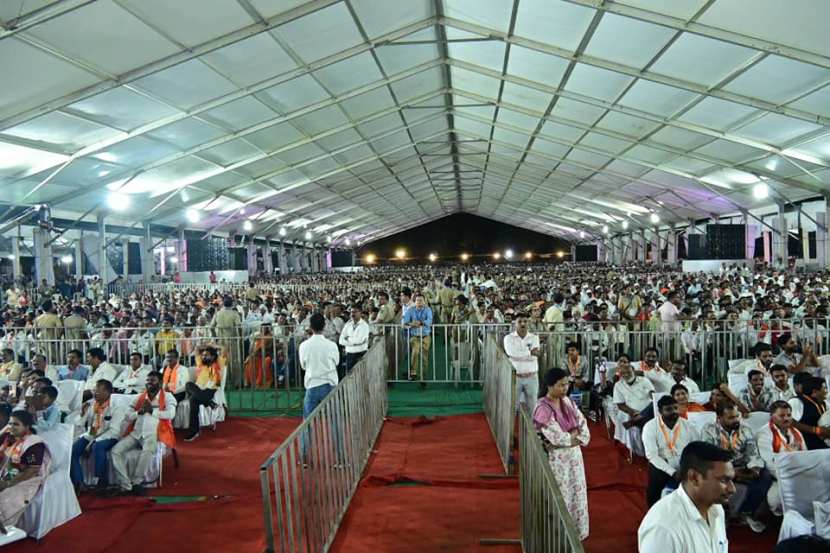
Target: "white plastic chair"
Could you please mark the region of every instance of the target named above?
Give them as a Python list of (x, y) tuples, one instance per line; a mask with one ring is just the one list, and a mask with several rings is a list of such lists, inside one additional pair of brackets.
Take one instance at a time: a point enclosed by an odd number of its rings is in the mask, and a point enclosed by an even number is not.
[(76, 380), (62, 380), (54, 384), (58, 390), (58, 396), (55, 404), (62, 413), (72, 413), (81, 409), (84, 382)]
[[(813, 525), (814, 509), (813, 502), (827, 503), (830, 499), (830, 450), (813, 450), (809, 451), (792, 452), (786, 455), (781, 455), (776, 458), (777, 475), (781, 500), (781, 506), (787, 522), (787, 512), (794, 511)], [(791, 532), (792, 528), (783, 524), (779, 539), (787, 533)]]
[(51, 458), (49, 473), (45, 479), (42, 488), (30, 503), (21, 520), (20, 527), (28, 535), (36, 539), (40, 539), (53, 529), (80, 515), (81, 511), (69, 475), (73, 429), (72, 424), (62, 423), (51, 430), (40, 434), (47, 446)]
[(758, 411), (754, 411), (747, 416), (743, 418), (743, 421), (756, 433), (765, 426), (769, 423), (770, 417), (770, 413), (766, 412)]
[[(179, 429), (188, 429), (189, 427), (190, 404), (189, 399), (184, 399), (181, 401), (177, 402), (176, 413), (173, 423), (174, 428)], [(187, 368), (188, 372), (188, 382), (195, 382), (196, 378), (196, 373), (197, 367), (181, 367), (183, 368)]]
[(731, 372), (727, 374), (728, 385), (730, 389), (736, 396), (740, 396), (747, 388), (748, 384), (748, 380), (747, 375), (743, 373), (740, 374)]
[(26, 537), (26, 533), (22, 530), (18, 528), (10, 526), (5, 527), (7, 533), (4, 535), (0, 533), (0, 547), (23, 539)]
[(704, 412), (691, 412), (687, 414), (687, 421), (700, 431), (708, 424), (716, 422), (716, 413), (711, 411), (706, 411)]

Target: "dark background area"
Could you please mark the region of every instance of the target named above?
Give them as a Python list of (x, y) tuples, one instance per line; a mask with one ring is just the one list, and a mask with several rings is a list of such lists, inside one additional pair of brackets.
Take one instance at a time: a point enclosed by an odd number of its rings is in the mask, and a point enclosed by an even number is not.
[(450, 258), (454, 261), (458, 260), (461, 253), (465, 252), (471, 255), (471, 261), (479, 261), (483, 258), (474, 256), (488, 256), (497, 251), (503, 253), (508, 247), (514, 251), (514, 260), (520, 260), (525, 253), (529, 251), (535, 254), (551, 254), (560, 250), (570, 253), (570, 245), (567, 241), (543, 234), (466, 213), (458, 213), (361, 246), (358, 251), (359, 263), (369, 253), (376, 255), (379, 261), (393, 258), (398, 248), (405, 248), (408, 258), (416, 258), (423, 262), (431, 252), (442, 258)]

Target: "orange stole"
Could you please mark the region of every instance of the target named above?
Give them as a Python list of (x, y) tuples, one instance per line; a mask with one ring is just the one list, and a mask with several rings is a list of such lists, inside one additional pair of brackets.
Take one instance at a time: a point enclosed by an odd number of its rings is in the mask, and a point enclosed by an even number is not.
[[(171, 420), (159, 420), (157, 435), (157, 439), (171, 449), (175, 447), (176, 442)], [(144, 402), (148, 397), (146, 389), (138, 398), (136, 402), (136, 412), (139, 412)], [(159, 409), (166, 409), (166, 399), (164, 390), (159, 390)], [(135, 426), (135, 421), (132, 420), (123, 436), (129, 435), (133, 430)]]

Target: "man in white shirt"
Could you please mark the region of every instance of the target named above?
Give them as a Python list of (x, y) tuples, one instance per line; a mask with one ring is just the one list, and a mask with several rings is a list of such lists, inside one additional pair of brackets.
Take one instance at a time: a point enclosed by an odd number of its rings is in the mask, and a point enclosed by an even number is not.
[(686, 366), (684, 360), (675, 360), (671, 362), (671, 369), (670, 374), (673, 381), (672, 385), (679, 384), (683, 385), (687, 390), (688, 394), (698, 394), (700, 391), (698, 384), (687, 376), (686, 371)]
[(681, 453), (687, 444), (699, 438), (696, 428), (685, 419), (679, 417), (678, 405), (676, 400), (670, 396), (662, 396), (658, 402), (659, 416), (651, 420), (644, 426), (642, 436), (646, 457), (649, 462), (649, 479), (646, 495), (647, 503), (649, 507), (655, 504), (660, 498), (664, 488), (676, 489), (680, 481), (678, 473)]
[(87, 401), (92, 398), (94, 391), (99, 380), (106, 380), (111, 383), (116, 379), (118, 372), (107, 360), (107, 356), (101, 348), (91, 348), (87, 353), (87, 361), (90, 367), (89, 375), (84, 386), (83, 400)]
[(516, 330), (512, 333), (505, 336), (503, 340), (504, 349), (514, 368), (516, 375), (516, 408), (517, 412), (523, 403), (529, 411), (533, 409), (538, 398), (539, 383), (538, 378), (538, 359), (540, 352), (540, 342), (538, 336), (528, 331), (528, 318), (526, 314), (519, 314), (516, 320)]
[[(172, 424), (176, 409), (176, 399), (172, 394), (161, 389), (162, 374), (153, 370), (147, 377), (146, 390), (133, 399), (126, 413), (126, 419), (130, 424), (124, 436), (110, 451), (117, 484), (122, 493), (143, 494), (144, 477), (157, 452), (159, 441), (170, 448), (176, 447)], [(141, 449), (138, 463), (132, 473), (127, 468), (127, 453), (135, 449)]]
[(792, 411), (790, 405), (784, 401), (775, 401), (770, 407), (771, 421), (757, 432), (756, 437), (758, 452), (773, 480), (772, 484), (767, 493), (767, 501), (771, 511), (776, 515), (781, 516), (781, 501), (777, 478), (777, 470), (775, 461), (778, 456), (791, 452), (807, 450), (803, 434), (793, 426)]
[(113, 383), (113, 387), (118, 393), (131, 394), (137, 394), (145, 389), (147, 376), (152, 369), (143, 363), (143, 355), (137, 351), (130, 354), (129, 365), (118, 375)]
[(355, 364), (363, 357), (368, 349), (368, 345), (370, 329), (368, 324), (362, 317), (362, 310), (357, 304), (351, 308), (351, 317), (348, 322), (344, 325), (339, 338), (339, 344), (345, 348), (345, 369), (347, 374), (350, 373)]
[(676, 291), (672, 291), (668, 293), (667, 299), (658, 310), (661, 322), (661, 331), (664, 333), (677, 333), (681, 331), (680, 322), (683, 318), (679, 309), (681, 302), (681, 295)]
[(695, 441), (687, 445), (681, 455), (679, 467), (680, 487), (653, 505), (643, 520), (638, 530), (638, 553), (726, 553), (728, 549), (725, 515), (722, 505), (727, 503), (735, 490), (733, 481), (734, 473), (729, 452), (707, 443)]
[(669, 392), (674, 383), (668, 371), (660, 366), (658, 361), (659, 353), (657, 349), (653, 347), (648, 347), (644, 352), (639, 371), (652, 385), (656, 392)]
[(618, 367), (621, 378), (615, 383), (613, 391), (613, 401), (619, 410), (629, 416), (629, 419), (622, 424), (626, 429), (636, 426), (642, 426), (653, 417), (652, 397), (654, 393), (654, 386), (645, 378), (638, 377), (629, 363), (620, 363)]
[(125, 415), (125, 409), (111, 401), (113, 386), (109, 381), (99, 380), (96, 385), (93, 399), (83, 405), (81, 424), (85, 431), (73, 444), (71, 458), (70, 476), (76, 491), (80, 491), (84, 483), (84, 477), (80, 459), (91, 456), (94, 460), (94, 470), (98, 489), (107, 488), (108, 480), (108, 453), (117, 443), (121, 435), (121, 428)]
[(180, 357), (177, 350), (172, 349), (167, 352), (165, 359), (165, 365), (161, 372), (162, 374), (162, 386), (165, 391), (173, 394), (177, 402), (182, 401), (186, 396), (186, 386), (190, 380), (190, 371), (188, 367), (180, 365)]
[(772, 394), (772, 401), (788, 401), (796, 396), (795, 390), (790, 382), (789, 373), (786, 367), (782, 365), (773, 365), (770, 369), (773, 385), (771, 388)]
[[(323, 336), (325, 325), (325, 320), (322, 314), (316, 312), (309, 317), (309, 325), (313, 335), (300, 345), (298, 355), (301, 367), (305, 372), (304, 376), (305, 396), (303, 406), (303, 419), (308, 418), (315, 409), (338, 384), (337, 367), (339, 363), (339, 349), (337, 345)], [(304, 435), (301, 444), (302, 454), (305, 460), (308, 437)], [(340, 439), (340, 434), (336, 433), (337, 438)]]

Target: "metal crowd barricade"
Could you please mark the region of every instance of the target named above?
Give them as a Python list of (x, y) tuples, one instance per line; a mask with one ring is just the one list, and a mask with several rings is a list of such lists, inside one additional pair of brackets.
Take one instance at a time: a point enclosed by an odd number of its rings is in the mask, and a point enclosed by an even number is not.
[(519, 465), (521, 524), (521, 539), (523, 551), (538, 553), (583, 553), (584, 549), (577, 530), (565, 503), (549, 462), (548, 454), (542, 446), (529, 412), (522, 408), (520, 416), (520, 458)]
[(399, 325), (374, 325), (373, 333), (378, 336), (383, 336), (391, 341), (393, 350), (391, 360), (389, 380), (393, 382), (411, 381), (478, 385), (482, 383), (482, 374), (481, 345), (487, 337), (493, 336), (500, 340), (509, 330), (509, 324), (433, 324), (428, 334), (424, 336), (418, 335), (415, 329), (410, 329)]
[(381, 428), (387, 411), (386, 368), (386, 344), (379, 340), (352, 370), (260, 467), (260, 476), (265, 526), (267, 552), (327, 551), (334, 539), (341, 520), (347, 509)]
[(483, 364), (482, 368), (483, 382), (483, 405), (486, 418), (495, 442), (506, 474), (511, 473), (512, 449), (512, 442), (515, 414), (515, 398), (514, 371), (512, 365), (503, 350), (499, 341), (496, 336), (488, 336), (483, 342)]

